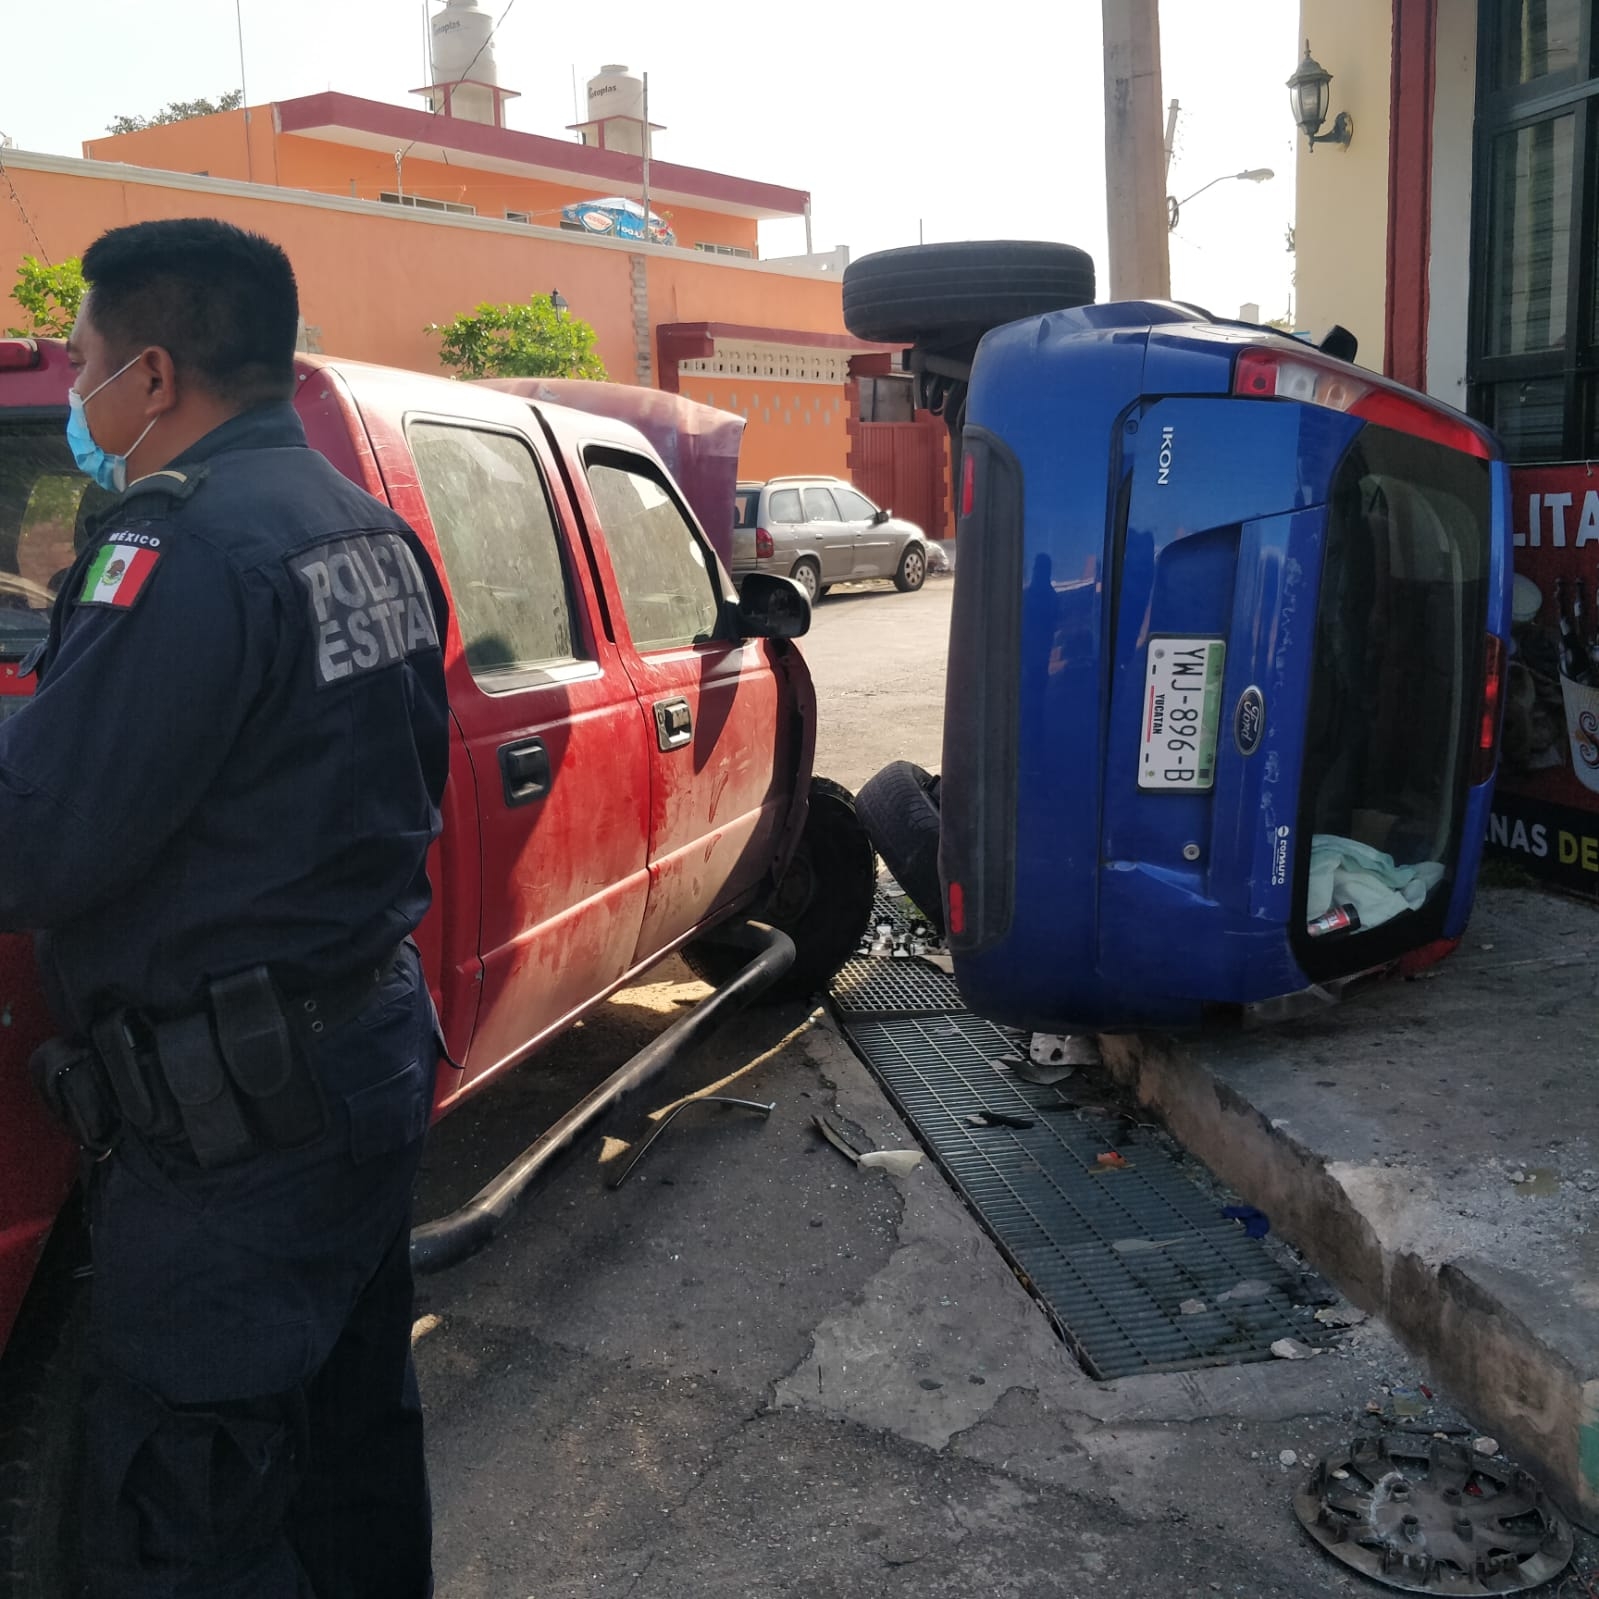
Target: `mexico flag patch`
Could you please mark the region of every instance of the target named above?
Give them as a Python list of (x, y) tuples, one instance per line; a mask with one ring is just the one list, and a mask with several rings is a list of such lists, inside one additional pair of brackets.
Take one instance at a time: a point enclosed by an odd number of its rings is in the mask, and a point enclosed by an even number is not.
[(127, 608), (133, 605), (143, 590), (160, 556), (159, 548), (139, 547), (107, 542), (100, 549), (86, 574), (77, 603)]

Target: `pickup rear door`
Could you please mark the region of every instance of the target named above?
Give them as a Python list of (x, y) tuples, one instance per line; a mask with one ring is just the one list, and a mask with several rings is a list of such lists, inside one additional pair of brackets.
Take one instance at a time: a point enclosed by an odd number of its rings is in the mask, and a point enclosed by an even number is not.
[(724, 603), (731, 595), (717, 558), (669, 476), (655, 458), (617, 442), (582, 446), (583, 474), (572, 483), (586, 522), (604, 532), (593, 544), (618, 603), (612, 625), (640, 699), (650, 772), (649, 897), (637, 945), (636, 961), (650, 960), (757, 887), (767, 873), (793, 798), (785, 778), (793, 771), (794, 720), (783, 712), (782, 683), (766, 643), (729, 637)]
[(466, 1057), (464, 1089), (522, 1056), (613, 984), (631, 965), (647, 903), (648, 754), (635, 691), (620, 654), (600, 624), (593, 573), (574, 538), (573, 507), (546, 442), (525, 405), (475, 390), (460, 416), (411, 412), (404, 433), (454, 605), (447, 661), (451, 702), (475, 777), (481, 834), (481, 1000)]

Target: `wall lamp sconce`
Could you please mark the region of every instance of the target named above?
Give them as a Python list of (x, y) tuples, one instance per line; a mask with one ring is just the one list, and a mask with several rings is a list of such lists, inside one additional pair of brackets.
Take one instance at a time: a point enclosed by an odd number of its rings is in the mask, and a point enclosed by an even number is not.
[(558, 289), (553, 289), (548, 297), (552, 307), (558, 315), (563, 314), (567, 311), (569, 303), (561, 294)]
[(1347, 150), (1353, 136), (1354, 122), (1347, 112), (1338, 112), (1330, 133), (1319, 133), (1329, 112), (1331, 74), (1312, 57), (1307, 39), (1304, 59), (1287, 83), (1290, 92), (1292, 109), (1296, 121), (1306, 136), (1312, 153), (1317, 144), (1331, 142)]

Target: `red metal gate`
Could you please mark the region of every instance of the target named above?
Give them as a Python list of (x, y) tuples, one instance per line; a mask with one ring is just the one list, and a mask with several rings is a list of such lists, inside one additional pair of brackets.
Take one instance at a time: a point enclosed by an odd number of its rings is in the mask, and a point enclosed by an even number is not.
[(854, 424), (849, 468), (854, 485), (876, 503), (921, 526), (930, 538), (941, 539), (949, 536), (947, 433), (942, 421), (929, 417), (912, 422), (863, 422)]

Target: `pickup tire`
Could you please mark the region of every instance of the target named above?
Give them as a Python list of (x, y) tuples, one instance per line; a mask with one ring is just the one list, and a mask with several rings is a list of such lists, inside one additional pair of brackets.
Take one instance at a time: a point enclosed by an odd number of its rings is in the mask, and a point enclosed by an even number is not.
[(1044, 313), (1092, 303), (1096, 294), (1093, 257), (1071, 245), (1040, 241), (964, 241), (904, 247), (867, 255), (848, 265), (843, 278), (843, 310), (846, 326), (855, 337), (875, 342), (950, 345), (973, 341), (994, 327)]
[[(826, 988), (846, 960), (855, 954), (870, 920), (875, 891), (876, 863), (873, 847), (856, 814), (855, 799), (846, 788), (825, 778), (812, 778), (806, 823), (797, 849), (779, 884), (750, 914), (786, 932), (796, 944), (796, 963), (763, 995), (758, 1003), (776, 1003), (808, 998)], [(748, 959), (748, 955), (711, 937), (686, 944), (681, 953), (687, 965), (702, 980), (718, 987), (734, 975)]]
[(88, 1304), (87, 1281), (76, 1273), (84, 1258), (84, 1236), (74, 1208), (60, 1219), (0, 1365), (0, 1435), (6, 1442), (0, 1465), (0, 1599), (75, 1599), (77, 1506), (84, 1461), (80, 1404)]
[(885, 767), (863, 785), (857, 797), (858, 811), (869, 837), (893, 875), (941, 938), (945, 932), (943, 896), (938, 861), (941, 819), (939, 806), (940, 778), (911, 763), (900, 760)]
[(908, 546), (903, 553), (893, 580), (899, 592), (916, 592), (923, 587), (927, 574), (927, 557), (923, 546), (914, 543)]

